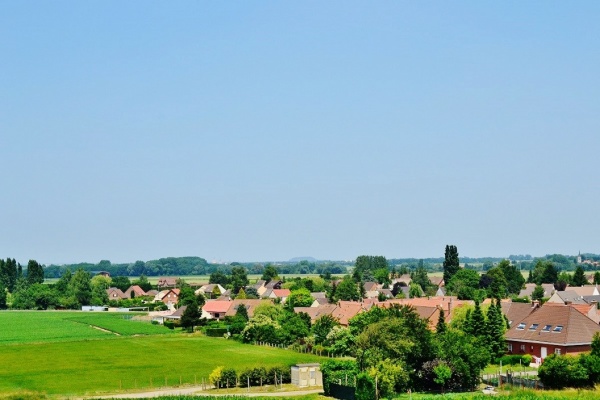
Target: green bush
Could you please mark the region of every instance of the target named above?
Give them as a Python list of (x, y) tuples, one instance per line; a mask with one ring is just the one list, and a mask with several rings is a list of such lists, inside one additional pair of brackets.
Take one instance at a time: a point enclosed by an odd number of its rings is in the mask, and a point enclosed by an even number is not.
[(237, 374), (234, 368), (227, 368), (222, 370), (221, 377), (221, 382), (220, 380), (221, 387), (235, 387), (237, 384)]
[(372, 377), (365, 373), (361, 373), (357, 375), (356, 384), (355, 400), (373, 400), (376, 398), (375, 387), (375, 383)]
[(206, 336), (213, 337), (223, 337), (224, 334), (228, 332), (227, 328), (207, 328), (205, 332)]
[(173, 330), (175, 326), (174, 322), (170, 321), (165, 321), (163, 325), (169, 329)]

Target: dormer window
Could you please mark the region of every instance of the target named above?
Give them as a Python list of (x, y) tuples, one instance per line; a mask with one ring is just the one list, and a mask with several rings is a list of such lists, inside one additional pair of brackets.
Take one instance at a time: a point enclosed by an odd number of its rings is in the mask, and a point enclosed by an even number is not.
[(553, 325), (546, 325), (542, 328), (542, 332), (550, 332), (550, 330), (552, 326)]
[(534, 323), (536, 324), (532, 324), (529, 328), (529, 330), (531, 330), (532, 331), (537, 329), (539, 325), (540, 324)]
[(525, 323), (520, 323), (517, 327), (516, 329), (519, 330), (524, 330), (526, 325)]
[(558, 333), (562, 331), (563, 327), (564, 326), (558, 325), (554, 328), (553, 332), (554, 332)]

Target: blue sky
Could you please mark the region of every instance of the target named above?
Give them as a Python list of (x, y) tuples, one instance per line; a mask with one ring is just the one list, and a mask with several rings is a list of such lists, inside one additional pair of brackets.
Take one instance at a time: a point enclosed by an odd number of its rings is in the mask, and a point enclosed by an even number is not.
[(14, 257), (24, 264), (30, 257), (44, 263), (96, 262), (102, 259), (123, 262), (189, 254), (222, 261), (286, 260), (299, 255), (324, 259), (352, 259), (364, 253), (389, 257), (442, 257), (445, 244), (456, 244), (461, 255), (474, 257), (587, 252), (599, 253), (600, 195), (597, 160), (600, 147), (600, 2), (397, 2), (223, 2), (9, 1), (0, 3), (0, 143), (2, 166), (0, 174), (0, 257)]

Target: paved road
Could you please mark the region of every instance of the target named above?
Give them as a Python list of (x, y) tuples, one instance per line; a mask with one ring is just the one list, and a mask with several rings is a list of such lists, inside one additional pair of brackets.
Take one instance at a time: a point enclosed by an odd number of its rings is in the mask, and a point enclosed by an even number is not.
[(223, 396), (232, 395), (239, 396), (256, 397), (260, 396), (265, 397), (279, 397), (284, 398), (292, 396), (296, 396), (321, 393), (323, 388), (297, 391), (277, 392), (251, 392), (249, 393), (239, 392), (228, 394), (222, 393), (216, 394), (209, 391), (202, 391), (202, 387), (187, 387), (185, 388), (176, 388), (156, 390), (144, 392), (129, 393), (100, 396), (93, 396), (81, 399), (83, 400), (92, 399), (125, 399), (150, 398), (164, 396), (186, 395), (203, 396)]

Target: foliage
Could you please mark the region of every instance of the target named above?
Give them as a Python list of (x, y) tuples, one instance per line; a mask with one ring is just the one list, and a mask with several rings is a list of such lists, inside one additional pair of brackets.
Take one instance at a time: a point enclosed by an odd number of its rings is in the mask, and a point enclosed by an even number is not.
[(381, 361), (367, 371), (368, 375), (375, 381), (376, 379), (379, 398), (389, 398), (393, 397), (395, 393), (400, 393), (408, 389), (409, 379), (409, 375), (405, 368), (401, 365), (399, 365), (392, 360), (386, 359), (387, 360)]
[(525, 283), (525, 279), (518, 268), (508, 260), (505, 259), (500, 262), (497, 267), (502, 271), (504, 276), (506, 280), (506, 288), (509, 294), (518, 294)]
[(583, 269), (581, 266), (577, 266), (576, 270), (575, 271), (571, 282), (573, 286), (582, 286), (587, 284), (590, 282), (588, 282)]
[[(389, 265), (387, 259), (383, 256), (372, 256), (362, 255), (357, 257), (354, 268), (354, 273), (358, 277), (357, 281), (363, 281), (363, 275), (366, 271), (370, 271), (372, 274), (377, 270), (382, 270), (389, 271)], [(365, 278), (364, 281), (368, 281)], [(378, 273), (381, 275), (381, 272)]]
[(367, 373), (359, 373), (356, 378), (356, 383), (355, 400), (372, 400), (376, 399), (376, 389), (375, 380)]
[(316, 343), (320, 344), (326, 341), (328, 335), (334, 327), (339, 325), (339, 321), (330, 315), (324, 315), (316, 320), (312, 328), (312, 333), (314, 334)]
[(544, 297), (544, 288), (539, 284), (537, 284), (534, 289), (532, 293), (532, 300), (542, 301), (542, 300)]
[(566, 387), (576, 387), (576, 388), (589, 386), (589, 375), (587, 370), (581, 362), (580, 364), (580, 359), (569, 355), (560, 356), (555, 354), (552, 354), (545, 358), (538, 371), (538, 377), (545, 387), (553, 389), (562, 389)]
[(208, 378), (209, 382), (216, 387), (221, 387), (220, 382), (221, 384), (222, 374), (224, 367), (222, 366), (218, 366), (211, 372)]
[(237, 373), (235, 369), (231, 368), (223, 368), (221, 372), (221, 387), (227, 387), (225, 388), (234, 387), (237, 385)]
[(335, 289), (334, 298), (334, 302), (337, 302), (338, 300), (351, 301), (357, 301), (361, 299), (361, 296), (357, 285), (355, 281), (349, 276), (345, 276)]
[(339, 381), (346, 382), (353, 384), (355, 379), (359, 372), (358, 368), (355, 361), (347, 360), (337, 360), (334, 359), (325, 361), (321, 365), (321, 370), (323, 378), (323, 388), (326, 396), (330, 396), (330, 383), (338, 383)]
[(29, 260), (27, 268), (27, 280), (28, 284), (33, 284), (38, 283), (40, 284), (44, 282), (44, 271), (41, 265), (37, 261), (33, 260)]
[(351, 356), (355, 354), (355, 345), (356, 337), (351, 333), (349, 329), (344, 327), (338, 326), (334, 326), (329, 333), (326, 338), (324, 344), (330, 346), (329, 348), (332, 353), (339, 356)]
[(462, 268), (456, 272), (445, 286), (449, 292), (456, 295), (460, 300), (473, 300), (475, 297), (475, 291), (479, 288), (480, 276), (476, 271)]
[(77, 302), (81, 305), (90, 305), (92, 296), (91, 279), (90, 274), (82, 269), (78, 269), (73, 275), (70, 282), (70, 288)]
[(261, 279), (266, 281), (268, 282), (278, 277), (278, 272), (276, 268), (272, 265), (270, 264), (265, 267)]
[(444, 276), (444, 282), (450, 282), (451, 278), (457, 273), (460, 267), (459, 261), (459, 257), (457, 247), (454, 245), (446, 245), (443, 266)]
[(285, 305), (286, 308), (293, 311), (293, 307), (309, 307), (313, 304), (314, 299), (308, 289), (303, 288), (292, 291), (287, 298)]
[(247, 343), (256, 342), (277, 343), (278, 339), (276, 331), (280, 329), (280, 325), (274, 320), (263, 314), (255, 314), (252, 319), (250, 319), (241, 333), (243, 341)]
[(493, 360), (500, 357), (505, 353), (506, 345), (504, 335), (506, 328), (504, 317), (501, 308), (500, 300), (496, 300), (495, 305), (493, 301), (487, 312), (487, 320), (485, 325), (486, 331), (486, 340), (490, 354)]
[(443, 308), (440, 308), (438, 319), (436, 326), (436, 334), (442, 334), (447, 331), (447, 326), (445, 320), (445, 313)]
[(486, 280), (489, 282), (486, 288), (488, 292), (488, 297), (493, 298), (506, 298), (508, 290), (507, 292), (508, 283), (502, 269), (499, 267), (494, 267), (488, 271), (485, 275), (488, 279)]
[(201, 312), (195, 297), (192, 295), (191, 301), (184, 307), (186, 307), (181, 316), (180, 324), (182, 328), (187, 330), (189, 332), (193, 332), (195, 326), (200, 325)]

